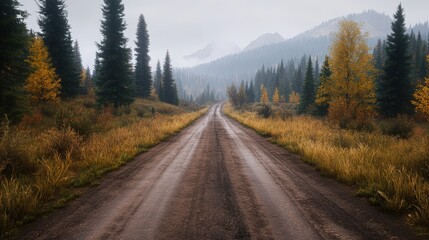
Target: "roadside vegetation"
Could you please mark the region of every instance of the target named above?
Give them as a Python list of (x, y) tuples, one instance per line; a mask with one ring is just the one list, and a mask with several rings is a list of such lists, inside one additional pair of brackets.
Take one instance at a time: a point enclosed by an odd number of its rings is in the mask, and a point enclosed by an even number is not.
[(128, 40), (124, 35), (126, 27), (123, 1), (104, 0), (102, 7), (103, 14), (101, 27), (102, 41), (98, 44), (93, 71), (83, 67), (78, 41), (72, 39), (65, 0), (38, 1), (40, 33), (29, 30), (23, 20), (29, 15), (20, 9), (21, 5), (19, 0), (6, 0), (2, 7), (0, 21), (2, 36), (0, 40), (0, 116), (0, 238), (5, 237), (15, 227), (50, 209), (63, 206), (65, 202), (78, 196), (77, 188), (91, 184), (105, 173), (116, 169), (139, 154), (187, 126), (204, 113), (206, 109), (197, 109), (193, 103), (179, 103), (176, 83), (173, 78), (170, 58), (168, 51), (162, 71), (159, 62), (153, 83), (149, 52), (149, 36), (144, 16), (140, 15), (136, 33), (135, 64), (131, 62), (132, 51), (127, 45)]
[(42, 105), (23, 117), (22, 123), (15, 125), (10, 125), (7, 120), (3, 121), (0, 130), (0, 232), (5, 233), (14, 227), (33, 219), (37, 215), (55, 208), (63, 206), (65, 202), (78, 197), (78, 188), (89, 185), (109, 171), (115, 170), (137, 155), (184, 128), (204, 113), (205, 109), (187, 112), (182, 108), (154, 101), (138, 99), (133, 105), (116, 108), (98, 108), (94, 98), (84, 97), (51, 105)]
[(294, 116), (282, 119), (282, 110), (274, 107), (272, 117), (265, 118), (250, 110), (236, 111), (229, 105), (224, 108), (227, 114), (244, 125), (254, 129), (259, 133), (265, 136), (269, 136), (271, 141), (303, 157), (304, 161), (315, 165), (322, 173), (336, 178), (342, 182), (359, 187), (358, 195), (369, 197), (372, 203), (379, 205), (388, 210), (400, 213), (406, 213), (412, 223), (429, 226), (429, 132), (427, 123), (416, 126), (409, 119), (403, 118), (394, 119), (401, 125), (411, 125), (412, 130), (409, 138), (404, 138), (383, 134), (384, 131), (390, 131), (383, 124), (395, 124), (383, 122), (370, 132), (342, 129), (323, 120), (308, 116)]
[[(366, 37), (357, 23), (350, 21), (340, 21), (339, 30), (334, 39), (320, 71), (317, 66), (313, 69), (312, 58), (308, 57), (308, 63), (304, 76), (298, 74), (296, 78), (288, 78), (282, 61), (276, 68), (265, 70), (264, 66), (256, 75), (254, 80), (249, 84), (242, 83), (239, 89), (232, 84), (226, 91), (231, 103), (224, 108), (227, 114), (241, 123), (270, 138), (272, 142), (302, 156), (305, 161), (315, 165), (323, 174), (334, 177), (340, 181), (358, 187), (357, 195), (369, 197), (370, 201), (386, 210), (406, 214), (410, 223), (428, 228), (429, 224), (429, 155), (428, 74), (426, 58), (411, 45), (415, 39), (406, 34), (405, 21), (402, 7), (400, 4), (392, 22), (392, 33), (383, 44), (379, 43), (373, 54), (369, 53)], [(302, 87), (296, 89), (296, 83), (303, 77)], [(303, 72), (301, 66), (298, 72)]]

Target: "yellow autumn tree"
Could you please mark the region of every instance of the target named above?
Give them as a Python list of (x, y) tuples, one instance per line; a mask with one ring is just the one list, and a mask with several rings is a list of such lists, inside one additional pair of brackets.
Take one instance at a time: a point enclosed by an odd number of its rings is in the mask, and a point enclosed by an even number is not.
[(37, 103), (52, 102), (59, 102), (60, 84), (60, 80), (51, 64), (47, 48), (44, 44), (43, 40), (39, 37), (35, 37), (33, 40), (29, 49), (29, 56), (27, 60), (31, 68), (31, 73), (28, 78), (26, 82), (25, 89), (30, 95), (32, 100)]
[[(415, 93), (414, 94), (414, 99), (412, 102), (414, 106), (415, 104), (416, 110), (416, 111), (421, 113), (426, 116), (426, 117), (429, 122), (429, 76), (427, 76), (423, 82), (419, 84)], [(426, 58), (428, 63), (429, 63), (429, 54)]]
[(373, 57), (369, 52), (369, 48), (367, 44), (367, 34), (363, 34), (358, 23), (352, 21), (344, 20), (339, 23), (339, 31), (336, 35), (330, 50), (329, 64), (332, 74), (327, 84), (326, 88), (330, 99), (328, 113), (331, 120), (337, 121), (344, 126), (348, 126), (352, 123), (357, 124), (365, 123), (374, 113), (374, 105), (376, 100), (374, 83), (375, 77), (375, 69), (373, 63)]
[(292, 91), (292, 92), (289, 96), (289, 103), (296, 104), (298, 104), (300, 101), (300, 95), (294, 91)]
[(278, 88), (275, 88), (274, 94), (273, 97), (273, 102), (274, 104), (278, 104), (280, 100), (279, 92)]
[(266, 89), (263, 84), (262, 86), (261, 84), (261, 95), (260, 102), (265, 105), (268, 104), (269, 100), (268, 98), (268, 94)]

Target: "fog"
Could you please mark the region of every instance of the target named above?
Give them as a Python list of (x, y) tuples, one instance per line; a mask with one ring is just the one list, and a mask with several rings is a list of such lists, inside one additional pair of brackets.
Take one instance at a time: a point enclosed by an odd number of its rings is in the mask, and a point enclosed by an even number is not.
[[(206, 0), (202, 1), (190, 0), (124, 0), (127, 28), (125, 35), (129, 40), (129, 45), (133, 50), (138, 17), (142, 13), (146, 19), (150, 36), (150, 55), (152, 59), (151, 65), (155, 66), (157, 59), (163, 60), (166, 50), (170, 50), (173, 66), (179, 67), (183, 56), (189, 54), (213, 41), (223, 41), (234, 42), (243, 49), (251, 41), (263, 34), (269, 32), (279, 32), (285, 39), (290, 38), (323, 22), (333, 18), (372, 9), (392, 16), (400, 2), (389, 0), (326, 0), (322, 1), (306, 0), (295, 1), (283, 0)], [(100, 26), (102, 0), (66, 0), (69, 24), (71, 25), (72, 38), (77, 39), (80, 45), (84, 66), (92, 67), (96, 49), (95, 43), (101, 41)], [(403, 0), (402, 4), (405, 10), (407, 26), (428, 20), (427, 9), (429, 9), (429, 1), (423, 0)], [(35, 0), (19, 0), (22, 5), (21, 9), (26, 10), (30, 15), (26, 20), (28, 28), (39, 31), (37, 23), (38, 15), (38, 7)]]

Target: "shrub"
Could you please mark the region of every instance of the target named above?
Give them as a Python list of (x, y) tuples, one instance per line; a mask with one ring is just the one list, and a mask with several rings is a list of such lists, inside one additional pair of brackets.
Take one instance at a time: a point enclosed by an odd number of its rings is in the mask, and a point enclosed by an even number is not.
[(40, 104), (40, 110), (41, 114), (45, 117), (52, 117), (56, 114), (57, 106), (58, 105), (52, 104)]
[(24, 115), (21, 121), (20, 125), (23, 126), (32, 126), (37, 125), (41, 123), (43, 119), (43, 115), (40, 110), (36, 110), (32, 113), (31, 113)]
[(114, 108), (113, 111), (113, 115), (116, 116), (130, 115), (132, 111), (131, 107), (129, 106), (120, 106), (122, 107)]
[(406, 116), (400, 116), (391, 119), (387, 119), (381, 122), (380, 123), (380, 128), (383, 134), (389, 135), (405, 139), (409, 138), (412, 134), (415, 126), (414, 122), (411, 120)]
[(258, 109), (258, 115), (262, 116), (263, 118), (267, 118), (271, 116), (272, 112), (271, 106), (269, 105), (264, 105)]
[(80, 149), (82, 142), (82, 137), (77, 134), (71, 127), (67, 127), (59, 130), (57, 129), (52, 129), (43, 134), (42, 140), (44, 147), (44, 152), (45, 156), (50, 157), (57, 156), (62, 159), (66, 159), (66, 157), (70, 157), (73, 159), (78, 159), (80, 154)]
[(139, 107), (138, 109), (137, 107), (137, 116), (141, 118), (143, 118), (145, 115), (145, 111), (143, 107)]
[(26, 174), (35, 172), (36, 167), (35, 163), (31, 159), (29, 154), (26, 150), (26, 145), (24, 141), (25, 133), (19, 132), (11, 132), (8, 121), (1, 126), (0, 131), (0, 175), (10, 176), (14, 176), (18, 174)]
[(347, 104), (345, 100), (339, 100), (334, 102), (331, 102), (328, 111), (328, 117), (331, 122), (338, 124), (340, 128), (354, 130), (361, 130), (372, 131), (374, 128), (374, 116), (375, 114), (372, 107), (368, 107), (363, 105), (359, 105), (357, 102), (351, 101)]
[(97, 103), (96, 103), (95, 99), (91, 98), (85, 98), (83, 101), (83, 106), (86, 108), (95, 108), (97, 107)]
[(30, 186), (22, 184), (21, 182), (14, 178), (10, 179), (11, 180), (5, 179), (0, 183), (0, 239), (5, 236), (4, 234), (11, 228), (13, 227), (15, 222), (22, 219), (23, 216), (30, 215), (34, 213), (37, 209), (38, 203), (39, 205), (39, 200)]
[(93, 131), (93, 126), (97, 119), (96, 120), (95, 110), (82, 107), (83, 106), (75, 106), (71, 104), (65, 103), (58, 107), (55, 116), (55, 124), (58, 129), (62, 129), (67, 127), (71, 127), (77, 133), (85, 138), (91, 135)]
[(71, 161), (67, 158), (65, 162), (58, 158), (58, 154), (54, 159), (48, 160), (44, 160), (40, 162), (40, 166), (38, 171), (36, 174), (35, 183), (34, 185), (37, 190), (37, 194), (40, 199), (48, 199), (54, 196), (54, 194), (70, 180), (70, 176), (68, 171), (71, 165)]

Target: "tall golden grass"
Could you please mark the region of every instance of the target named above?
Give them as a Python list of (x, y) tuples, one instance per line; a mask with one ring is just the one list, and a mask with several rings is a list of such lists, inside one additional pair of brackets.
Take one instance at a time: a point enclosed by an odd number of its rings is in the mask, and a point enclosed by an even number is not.
[(372, 202), (381, 206), (386, 209), (400, 213), (406, 213), (412, 223), (418, 225), (429, 226), (429, 138), (428, 131), (418, 126), (410, 138), (404, 139), (383, 135), (380, 131), (366, 132), (353, 131), (336, 128), (320, 120), (306, 116), (291, 117), (284, 120), (275, 117), (264, 119), (252, 112), (244, 111), (236, 111), (227, 105), (224, 112), (244, 125), (254, 129), (258, 132), (271, 136), (273, 142), (282, 146), (292, 152), (300, 154), (304, 160), (317, 166), (323, 173), (336, 178), (340, 181), (358, 187), (358, 194), (368, 196)]
[[(96, 110), (95, 105), (78, 99), (68, 103), (61, 103), (65, 106), (54, 106), (58, 110), (45, 109), (43, 114), (39, 111), (35, 111), (32, 115), (25, 117), (22, 124), (12, 127), (4, 124), (0, 132), (0, 182), (0, 238), (12, 234), (11, 229), (54, 207), (60, 207), (67, 199), (75, 198), (74, 188), (87, 185), (109, 171), (115, 170), (137, 155), (184, 128), (203, 114), (206, 109), (191, 112), (187, 112), (180, 108), (156, 102), (140, 100), (128, 109), (116, 110), (112, 109)], [(156, 109), (157, 114), (152, 114), (152, 107)]]

